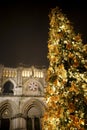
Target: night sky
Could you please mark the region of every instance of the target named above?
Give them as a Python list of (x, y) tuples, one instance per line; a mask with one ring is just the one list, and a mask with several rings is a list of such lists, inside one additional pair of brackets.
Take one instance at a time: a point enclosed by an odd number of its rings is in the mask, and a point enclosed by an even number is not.
[(76, 32), (81, 34), (84, 43), (87, 43), (87, 11), (86, 2), (83, 1), (85, 0), (70, 0), (70, 2), (69, 2), (66, 0), (52, 0), (36, 1), (36, 2), (33, 0), (32, 1), (28, 0), (23, 0), (25, 1), (19, 0), (14, 0), (8, 1), (0, 0), (0, 64), (2, 64), (8, 67), (16, 67), (20, 64), (24, 65), (25, 66), (33, 66), (31, 65), (38, 66), (43, 66), (48, 67), (49, 63), (48, 59), (47, 58), (47, 54), (48, 50), (47, 46), (48, 36), (49, 24), (49, 20), (48, 16), (50, 9), (55, 7), (57, 6), (62, 9), (62, 13), (63, 11), (67, 16), (69, 20), (73, 23), (74, 29)]

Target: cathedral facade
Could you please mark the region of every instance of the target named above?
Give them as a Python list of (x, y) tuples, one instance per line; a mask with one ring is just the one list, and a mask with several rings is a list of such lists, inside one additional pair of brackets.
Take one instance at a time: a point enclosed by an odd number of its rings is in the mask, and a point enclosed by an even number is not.
[(5, 67), (3, 66), (5, 65), (0, 65), (0, 130), (41, 130), (41, 119), (43, 116), (46, 106), (44, 95), (44, 91), (46, 86), (46, 69), (44, 68), (37, 68), (33, 66), (29, 67), (24, 67), (20, 66), (15, 68)]

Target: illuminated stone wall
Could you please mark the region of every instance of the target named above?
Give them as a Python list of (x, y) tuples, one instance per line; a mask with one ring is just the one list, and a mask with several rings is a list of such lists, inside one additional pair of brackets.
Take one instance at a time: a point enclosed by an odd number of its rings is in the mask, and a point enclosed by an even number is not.
[[(10, 130), (14, 130), (18, 129), (18, 130), (22, 129), (24, 130), (28, 130), (30, 126), (29, 125), (29, 120), (31, 120), (32, 124), (32, 130), (36, 129), (37, 126), (35, 126), (35, 118), (37, 118), (39, 127), (38, 130), (40, 129), (41, 130), (41, 125), (40, 120), (44, 113), (46, 105), (45, 102), (44, 94), (44, 90), (46, 86), (46, 69), (42, 68), (37, 68), (33, 66), (29, 67), (20, 67), (20, 66), (16, 68), (4, 67), (4, 65), (0, 65), (0, 128), (1, 128), (5, 127), (2, 124), (3, 120), (8, 119), (9, 121), (9, 128)], [(4, 122), (5, 124), (5, 121)]]

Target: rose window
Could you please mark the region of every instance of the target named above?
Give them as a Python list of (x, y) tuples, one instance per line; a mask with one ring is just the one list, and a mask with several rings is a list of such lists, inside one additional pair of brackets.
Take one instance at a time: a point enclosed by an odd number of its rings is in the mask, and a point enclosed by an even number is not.
[(33, 91), (36, 91), (38, 88), (38, 84), (35, 82), (33, 81), (29, 83), (29, 89)]

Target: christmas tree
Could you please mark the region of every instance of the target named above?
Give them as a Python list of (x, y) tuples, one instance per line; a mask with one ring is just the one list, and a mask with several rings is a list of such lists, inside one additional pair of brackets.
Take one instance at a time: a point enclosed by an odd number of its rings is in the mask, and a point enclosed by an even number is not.
[(49, 26), (48, 49), (48, 53), (47, 57), (49, 61), (49, 66), (47, 72), (47, 84), (46, 91), (45, 96), (46, 94), (46, 99), (47, 109), (42, 120), (42, 130), (87, 130), (87, 44), (83, 44), (80, 34), (76, 34), (72, 25), (68, 19), (65, 14), (63, 14), (61, 10), (57, 7), (53, 9), (52, 8), (49, 14), (49, 19), (50, 21)]

